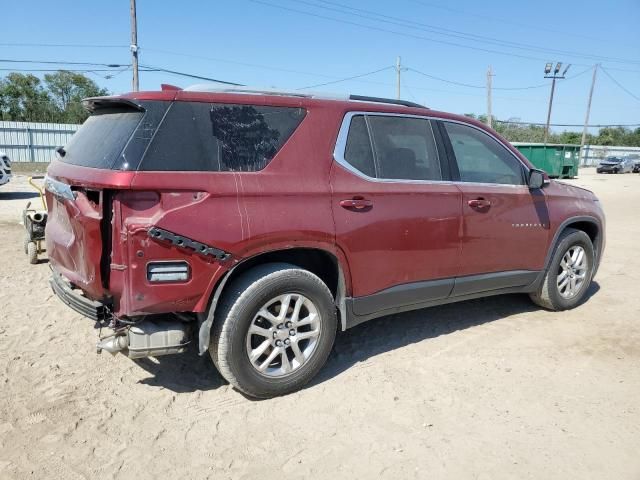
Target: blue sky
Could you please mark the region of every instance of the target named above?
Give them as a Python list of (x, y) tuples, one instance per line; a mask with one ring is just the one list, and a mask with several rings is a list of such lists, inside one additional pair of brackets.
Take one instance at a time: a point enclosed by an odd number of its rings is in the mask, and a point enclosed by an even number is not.
[[(439, 109), (460, 113), (486, 111), (485, 90), (440, 81), (420, 74), (416, 70), (445, 80), (484, 87), (488, 65), (494, 69), (494, 115), (503, 119), (516, 117), (531, 122), (545, 121), (550, 81), (542, 78), (545, 61), (561, 61), (572, 64), (565, 79), (557, 84), (552, 121), (556, 123), (583, 123), (593, 63), (600, 62), (610, 75), (637, 98), (625, 92), (601, 70), (598, 75), (590, 123), (640, 123), (640, 1), (492, 1), (396, 0), (389, 2), (374, 0), (236, 0), (171, 2), (158, 0), (138, 0), (138, 37), (141, 63), (250, 85), (295, 89), (379, 70), (393, 65), (399, 54), (408, 70), (402, 72), (402, 97)], [(3, 2), (0, 59), (64, 61), (129, 64), (129, 0), (93, 2), (31, 0), (27, 2)], [(395, 97), (395, 70), (388, 69), (366, 77), (314, 88), (315, 91)], [(141, 72), (141, 89), (157, 89), (162, 82), (186, 86), (198, 81), (158, 72)], [(125, 71), (108, 80), (104, 71), (89, 75), (112, 92), (130, 91), (131, 71)], [(16, 43), (104, 45), (118, 45), (112, 48), (20, 46)], [(56, 68), (51, 65), (0, 63), (0, 68)], [(544, 87), (521, 90), (498, 90), (504, 88), (535, 86), (547, 83)]]

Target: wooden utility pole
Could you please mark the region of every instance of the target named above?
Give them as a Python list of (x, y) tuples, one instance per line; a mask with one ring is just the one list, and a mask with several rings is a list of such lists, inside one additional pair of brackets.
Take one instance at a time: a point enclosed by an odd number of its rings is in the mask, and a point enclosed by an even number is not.
[(492, 125), (492, 78), (493, 74), (491, 64), (487, 71), (487, 124), (491, 129)]
[(131, 43), (130, 47), (132, 54), (132, 69), (133, 71), (132, 88), (133, 91), (139, 91), (139, 81), (138, 58), (137, 29), (136, 6), (136, 0), (130, 0), (131, 31)]
[(599, 64), (596, 64), (594, 67), (591, 86), (590, 88), (586, 113), (585, 120), (581, 142), (580, 156), (583, 157), (583, 150), (586, 142), (586, 138), (588, 127), (591, 106), (595, 83), (596, 81), (597, 71)]
[(397, 99), (400, 100), (401, 98), (401, 58), (399, 55), (397, 58), (396, 70), (397, 74)]

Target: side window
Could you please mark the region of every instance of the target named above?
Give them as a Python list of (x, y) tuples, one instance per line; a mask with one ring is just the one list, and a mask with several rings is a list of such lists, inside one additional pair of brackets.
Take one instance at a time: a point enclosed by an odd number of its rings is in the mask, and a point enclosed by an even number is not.
[(434, 138), (430, 122), (425, 119), (396, 116), (369, 115), (367, 119), (371, 128), (378, 170), (378, 178), (385, 179), (426, 180), (441, 180), (442, 176)]
[(507, 150), (494, 139), (475, 128), (461, 124), (444, 122), (445, 127), (451, 142), (460, 174), (460, 181), (467, 182), (521, 185), (525, 184), (524, 177), (524, 169), (521, 163)]
[(301, 108), (232, 104), (216, 104), (178, 101), (172, 104), (146, 152), (142, 164), (141, 170), (180, 171), (257, 171), (266, 167), (302, 121), (307, 111)]
[(359, 171), (370, 177), (375, 177), (375, 169), (372, 149), (365, 119), (362, 114), (352, 117), (349, 129), (344, 156), (345, 160), (353, 167)]

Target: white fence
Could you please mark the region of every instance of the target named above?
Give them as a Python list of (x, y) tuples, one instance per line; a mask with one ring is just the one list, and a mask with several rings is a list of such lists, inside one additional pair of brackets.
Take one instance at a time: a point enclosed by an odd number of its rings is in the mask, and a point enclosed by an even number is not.
[(605, 146), (593, 145), (595, 146), (585, 145), (581, 154), (581, 166), (596, 166), (600, 161), (609, 156), (624, 157), (632, 154), (636, 154), (640, 155), (640, 147)]
[(49, 162), (55, 155), (55, 148), (66, 144), (80, 126), (75, 124), (36, 123), (31, 122), (0, 121), (0, 151), (4, 151), (8, 155), (12, 162)]

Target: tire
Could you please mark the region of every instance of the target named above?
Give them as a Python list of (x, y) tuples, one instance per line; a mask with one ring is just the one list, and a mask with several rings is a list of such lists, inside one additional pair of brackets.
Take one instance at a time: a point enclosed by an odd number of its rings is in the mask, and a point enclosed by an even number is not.
[(37, 246), (35, 242), (29, 241), (27, 244), (27, 253), (30, 265), (31, 264), (37, 264), (38, 262), (38, 255)]
[[(532, 301), (543, 308), (554, 311), (560, 311), (574, 308), (583, 302), (592, 280), (594, 272), (595, 260), (594, 248), (590, 238), (585, 232), (568, 227), (560, 236), (555, 246), (549, 266), (545, 273), (543, 283), (537, 291), (529, 295)], [(563, 271), (562, 263), (564, 258), (572, 252), (579, 251), (580, 247), (584, 254), (584, 277), (582, 282), (571, 295), (567, 297), (570, 287), (562, 293), (559, 284)], [(579, 273), (574, 273), (575, 277), (579, 277)], [(575, 272), (580, 272), (576, 268)]]
[[(251, 397), (266, 398), (282, 395), (298, 390), (313, 378), (326, 362), (333, 345), (337, 328), (337, 314), (333, 298), (327, 286), (315, 274), (291, 264), (281, 263), (272, 263), (258, 266), (242, 274), (227, 287), (217, 308), (209, 350), (213, 362), (223, 377), (238, 390)], [(300, 314), (300, 324), (314, 317), (314, 325), (296, 327), (287, 318), (298, 323), (295, 313), (298, 301), (302, 302), (298, 310)], [(252, 364), (249, 353), (256, 355), (261, 349), (266, 339), (267, 346)], [(289, 307), (285, 319), (280, 322), (282, 308), (286, 303)], [(249, 327), (260, 329), (260, 334), (249, 334)], [(269, 365), (263, 372), (259, 371), (259, 365)], [(266, 310), (267, 316), (257, 315)], [(278, 355), (268, 363), (273, 354)], [(285, 299), (291, 294), (291, 302)], [(268, 327), (269, 334), (263, 334)], [(294, 343), (298, 354), (294, 352)]]

